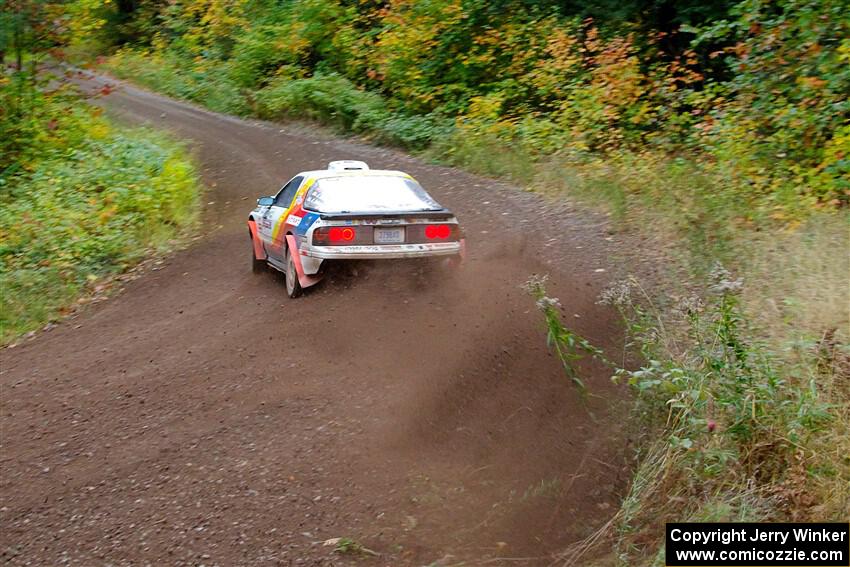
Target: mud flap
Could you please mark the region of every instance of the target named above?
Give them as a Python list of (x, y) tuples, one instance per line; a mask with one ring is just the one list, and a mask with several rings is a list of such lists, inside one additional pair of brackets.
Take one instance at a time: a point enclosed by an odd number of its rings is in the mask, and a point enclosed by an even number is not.
[(460, 250), (458, 254), (446, 258), (444, 266), (453, 271), (461, 268), (466, 265), (466, 244), (465, 239), (461, 238), (460, 241)]
[(255, 256), (259, 260), (263, 260), (267, 259), (267, 255), (261, 242), (258, 236), (257, 231), (256, 222), (253, 220), (249, 220), (248, 224), (252, 242)]
[(320, 282), (322, 279), (322, 275), (308, 275), (304, 273), (303, 267), (294, 236), (290, 234), (286, 235), (287, 246), (291, 253), (291, 255), (298, 277), (299, 283), (302, 288), (307, 288)]

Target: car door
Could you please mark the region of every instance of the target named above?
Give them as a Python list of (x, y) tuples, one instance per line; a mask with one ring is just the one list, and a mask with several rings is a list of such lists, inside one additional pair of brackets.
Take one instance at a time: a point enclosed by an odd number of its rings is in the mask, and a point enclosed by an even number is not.
[(294, 196), (303, 181), (303, 176), (296, 176), (285, 185), (281, 189), (276, 196), (274, 204), (267, 208), (260, 218), (260, 235), (268, 254), (282, 261), (284, 257), (284, 236), (279, 226), (286, 217)]

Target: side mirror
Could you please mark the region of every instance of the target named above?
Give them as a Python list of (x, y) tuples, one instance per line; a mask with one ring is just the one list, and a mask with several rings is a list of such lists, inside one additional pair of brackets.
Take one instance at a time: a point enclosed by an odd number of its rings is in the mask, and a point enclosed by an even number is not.
[(262, 197), (257, 200), (258, 207), (259, 206), (269, 206), (273, 205), (275, 200), (274, 197), (266, 196), (267, 197)]

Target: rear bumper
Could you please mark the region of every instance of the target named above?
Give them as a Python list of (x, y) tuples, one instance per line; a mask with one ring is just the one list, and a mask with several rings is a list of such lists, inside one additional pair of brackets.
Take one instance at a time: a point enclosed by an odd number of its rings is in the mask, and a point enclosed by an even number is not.
[(417, 244), (381, 245), (331, 246), (302, 246), (302, 255), (313, 258), (337, 260), (344, 259), (390, 259), (415, 258), (458, 255), (462, 253), (462, 241), (453, 242)]

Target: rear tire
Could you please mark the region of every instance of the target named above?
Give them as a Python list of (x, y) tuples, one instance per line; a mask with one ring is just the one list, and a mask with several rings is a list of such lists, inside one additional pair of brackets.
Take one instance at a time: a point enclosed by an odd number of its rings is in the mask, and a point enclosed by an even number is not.
[(264, 272), (267, 267), (266, 261), (257, 258), (256, 255), (253, 237), (249, 231), (249, 236), (251, 243), (251, 251), (252, 259), (251, 266), (253, 274), (258, 274)]
[(302, 294), (303, 290), (300, 284), (291, 251), (287, 246), (286, 253), (286, 260), (285, 283), (287, 294), (290, 298), (297, 298)]

